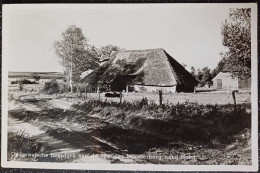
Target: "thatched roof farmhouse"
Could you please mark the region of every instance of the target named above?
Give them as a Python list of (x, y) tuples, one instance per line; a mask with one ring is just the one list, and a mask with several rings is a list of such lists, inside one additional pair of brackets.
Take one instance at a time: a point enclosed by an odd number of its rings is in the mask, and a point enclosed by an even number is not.
[(132, 90), (139, 91), (145, 90), (148, 91), (153, 91), (162, 90), (168, 92), (192, 92), (197, 83), (196, 79), (181, 65), (164, 50), (162, 49), (148, 49), (146, 50), (135, 50), (121, 51), (115, 54), (105, 63), (97, 69), (81, 80), (81, 82), (89, 86), (94, 87), (99, 87), (104, 90), (109, 91), (120, 91), (125, 90), (134, 91)]

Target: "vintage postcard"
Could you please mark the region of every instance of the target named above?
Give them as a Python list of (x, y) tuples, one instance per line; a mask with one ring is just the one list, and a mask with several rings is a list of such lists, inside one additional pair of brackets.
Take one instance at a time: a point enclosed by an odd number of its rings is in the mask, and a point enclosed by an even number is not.
[(7, 4), (3, 5), (2, 104), (2, 128), (1, 163), (2, 167), (21, 168), (111, 170), (184, 171), (258, 171), (258, 135), (257, 26), (257, 3), (252, 3), (232, 4)]

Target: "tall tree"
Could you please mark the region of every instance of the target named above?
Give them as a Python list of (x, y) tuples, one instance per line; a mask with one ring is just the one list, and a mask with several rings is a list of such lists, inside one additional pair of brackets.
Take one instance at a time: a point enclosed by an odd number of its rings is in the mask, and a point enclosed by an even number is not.
[(201, 69), (199, 68), (197, 70), (196, 79), (200, 84), (201, 82), (203, 77), (203, 73)]
[(247, 77), (251, 76), (251, 9), (247, 8), (239, 8), (235, 9), (230, 9), (229, 18), (230, 19), (225, 20), (225, 21), (222, 26), (222, 32), (221, 32), (223, 40), (222, 41), (224, 46), (228, 47), (228, 51), (222, 54), (226, 61), (225, 64), (225, 70), (227, 70), (231, 71), (234, 76), (242, 77)]
[(80, 74), (84, 71), (98, 67), (97, 58), (92, 54), (89, 52), (90, 47), (87, 43), (87, 39), (83, 34), (81, 28), (79, 28), (74, 25), (72, 25), (67, 28), (62, 34), (62, 39), (58, 41), (55, 41), (54, 46), (57, 55), (61, 64), (64, 68), (64, 71), (67, 76), (68, 81), (71, 89), (71, 93), (73, 90), (73, 83), (79, 81), (80, 77)]
[(211, 71), (209, 67), (205, 67), (201, 69), (199, 68), (196, 70), (192, 65), (191, 70), (191, 74), (195, 77), (198, 82), (199, 82), (200, 86), (205, 86), (203, 85), (208, 84), (210, 83), (212, 79), (212, 75)]
[(203, 75), (201, 81), (201, 82), (203, 85), (208, 84), (211, 82), (212, 78), (212, 76), (210, 68), (206, 67), (205, 67), (201, 69), (203, 70), (202, 71)]
[(222, 58), (215, 69), (213, 69), (211, 73), (212, 73), (212, 77), (214, 77), (220, 72), (226, 69), (224, 69), (225, 67), (225, 65), (227, 61), (226, 58)]

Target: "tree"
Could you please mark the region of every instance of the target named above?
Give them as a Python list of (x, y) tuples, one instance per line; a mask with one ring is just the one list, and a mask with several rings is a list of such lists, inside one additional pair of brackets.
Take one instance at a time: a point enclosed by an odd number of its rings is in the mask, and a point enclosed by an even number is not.
[(124, 49), (114, 45), (109, 44), (103, 47), (101, 47), (100, 52), (101, 56), (105, 56), (108, 57), (115, 53), (119, 51), (124, 50)]
[(199, 68), (197, 70), (196, 79), (200, 84), (201, 82), (203, 77), (203, 73), (201, 69)]
[(195, 67), (191, 66), (191, 72), (192, 76), (196, 77), (196, 72)]
[(212, 75), (212, 77), (214, 77), (220, 72), (224, 70), (225, 66), (225, 65), (227, 62), (226, 58), (222, 58), (218, 64), (218, 66), (214, 69), (213, 69), (211, 73)]
[(210, 68), (206, 67), (205, 66), (202, 70), (203, 75), (201, 81), (201, 82), (203, 85), (208, 84), (211, 82), (212, 78), (212, 76)]
[(236, 9), (230, 9), (229, 18), (229, 19), (224, 22), (222, 26), (222, 30), (221, 32), (223, 45), (227, 47), (228, 51), (224, 53), (222, 53), (223, 58), (225, 58), (225, 69), (230, 71), (231, 73), (232, 71), (233, 76), (242, 77), (250, 77), (251, 75), (251, 9), (247, 8), (238, 8)]
[(91, 56), (96, 60), (94, 61), (98, 61), (98, 59), (100, 56), (100, 50), (93, 45), (91, 46), (89, 46), (88, 51)]
[(210, 83), (212, 79), (212, 75), (211, 70), (209, 67), (205, 67), (201, 69), (199, 68), (196, 70), (192, 65), (191, 68), (191, 74), (195, 77), (198, 82), (199, 82), (200, 86), (205, 86), (203, 85), (208, 84)]
[(93, 47), (89, 46), (87, 43), (87, 39), (83, 34), (81, 28), (79, 28), (74, 25), (67, 27), (67, 29), (62, 34), (62, 39), (58, 41), (55, 41), (54, 46), (57, 55), (59, 59), (61, 64), (64, 68), (65, 76), (66, 74), (71, 90), (72, 93), (73, 89), (73, 84), (74, 82), (78, 82), (80, 80), (80, 76), (82, 72), (90, 69), (94, 69), (99, 66), (98, 65), (97, 61), (98, 57), (97, 57), (90, 51)]

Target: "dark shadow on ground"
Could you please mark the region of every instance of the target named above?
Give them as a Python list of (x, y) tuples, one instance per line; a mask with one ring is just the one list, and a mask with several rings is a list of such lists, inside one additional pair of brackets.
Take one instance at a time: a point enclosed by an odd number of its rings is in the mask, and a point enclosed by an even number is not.
[(70, 132), (65, 129), (59, 129), (47, 130), (47, 134), (57, 139), (62, 140), (67, 143), (74, 147), (79, 148), (84, 148), (84, 153), (93, 154), (103, 153), (130, 154), (139, 154), (143, 153), (148, 150), (155, 147), (159, 147), (163, 146), (167, 144), (166, 140), (156, 136), (142, 132), (133, 130), (125, 129), (118, 127), (108, 127), (100, 129), (96, 129), (89, 133), (79, 132)]

